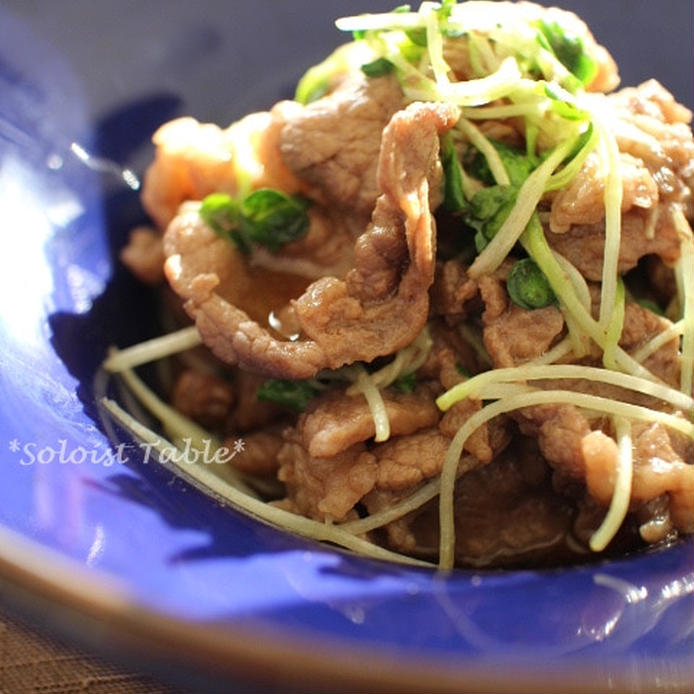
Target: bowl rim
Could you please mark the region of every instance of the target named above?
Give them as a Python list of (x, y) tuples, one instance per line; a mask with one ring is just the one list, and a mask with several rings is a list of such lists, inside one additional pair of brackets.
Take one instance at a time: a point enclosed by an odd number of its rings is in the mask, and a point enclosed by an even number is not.
[[(610, 692), (648, 692), (663, 688), (662, 672), (652, 667), (635, 678), (632, 662), (610, 663), (609, 672), (587, 663), (544, 669), (533, 663), (491, 666), (466, 657), (456, 661), (432, 658), (400, 659), (397, 653), (375, 653), (338, 638), (330, 644), (275, 628), (271, 630), (216, 621), (202, 622), (170, 616), (134, 601), (123, 582), (97, 570), (85, 570), (82, 566), (0, 524), (0, 596), (18, 618), (30, 622), (38, 620), (49, 630), (107, 658), (153, 670), (156, 675), (172, 679), (171, 666), (188, 680), (213, 677), (232, 686), (240, 681), (259, 686), (280, 681), (283, 690), (297, 688), (381, 692), (429, 692), (433, 694), (463, 693), (564, 691), (568, 694), (603, 691), (609, 680)], [(668, 692), (691, 692), (690, 663), (677, 667), (668, 662)]]

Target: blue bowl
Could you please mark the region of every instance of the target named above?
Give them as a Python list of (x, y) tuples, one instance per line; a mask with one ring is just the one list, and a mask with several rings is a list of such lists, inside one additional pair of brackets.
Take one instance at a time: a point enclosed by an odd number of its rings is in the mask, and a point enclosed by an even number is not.
[[(146, 460), (131, 438), (104, 418), (96, 403), (105, 386), (95, 376), (109, 344), (128, 345), (154, 333), (155, 300), (126, 274), (115, 258), (129, 228), (144, 219), (134, 185), (152, 154), (149, 137), (159, 124), (182, 113), (223, 124), (289, 95), (298, 76), (341, 39), (330, 23), (333, 17), (370, 8), (388, 9), (393, 2), (217, 2), (95, 2), (28, 3), (6, 0), (0, 12), (0, 351), (0, 598), (5, 609), (111, 657), (209, 691), (327, 690), (456, 691), (689, 691), (694, 683), (694, 558), (690, 541), (612, 561), (558, 570), (480, 572), (461, 570), (445, 577), (429, 571), (368, 560), (286, 534), (216, 502), (173, 475), (166, 467)], [(691, 107), (692, 9), (690, 1), (593, 3), (566, 2), (580, 12), (619, 60), (625, 85), (656, 75)], [(119, 456), (113, 440), (126, 442)]]

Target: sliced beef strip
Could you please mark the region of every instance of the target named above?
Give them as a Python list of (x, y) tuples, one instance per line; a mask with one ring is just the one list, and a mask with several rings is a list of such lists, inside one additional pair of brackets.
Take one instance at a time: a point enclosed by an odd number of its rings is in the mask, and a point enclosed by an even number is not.
[(211, 374), (192, 369), (185, 369), (179, 376), (174, 387), (172, 398), (172, 404), (175, 409), (199, 423), (203, 426), (212, 430), (219, 430), (224, 424), (234, 404), (234, 391), (232, 385), (228, 381)]
[[(455, 495), (456, 563), (463, 565), (501, 565), (550, 557), (554, 560), (571, 554), (567, 547), (567, 538), (571, 532), (572, 508), (570, 503), (552, 489), (550, 471), (531, 440), (519, 437), (507, 451), (498, 455), (489, 465), (482, 465), (470, 456), (464, 457), (461, 464), (464, 470), (456, 485)], [(387, 544), (395, 550), (434, 559), (438, 553), (438, 500), (433, 500), (421, 508), (387, 525), (384, 529)], [(390, 507), (412, 491), (383, 490), (377, 487), (364, 498), (363, 502), (371, 515)]]
[(279, 465), (278, 458), (279, 452), (284, 443), (282, 435), (282, 425), (244, 434), (242, 438), (231, 438), (225, 441), (225, 446), (230, 450), (234, 451), (239, 440), (243, 442), (243, 447), (231, 458), (230, 463), (233, 467), (245, 474), (262, 477), (275, 477)]
[[(601, 108), (609, 109), (612, 115), (610, 123), (615, 135), (620, 152), (620, 173), (622, 184), (622, 213), (635, 209), (651, 210), (659, 204), (680, 204), (689, 217), (692, 213), (692, 189), (694, 185), (694, 140), (689, 124), (692, 114), (677, 102), (658, 82), (651, 81), (634, 88), (630, 88), (609, 96), (594, 96)], [(605, 174), (597, 151), (589, 154), (580, 171), (568, 186), (553, 196), (549, 221), (552, 233), (565, 233), (574, 225), (596, 225), (604, 219)]]
[(294, 173), (312, 187), (314, 195), (326, 203), (347, 210), (350, 214), (369, 215), (379, 194), (377, 179), (377, 167), (382, 131), (392, 117), (403, 105), (403, 93), (394, 75), (377, 78), (368, 78), (360, 72), (346, 79), (330, 94), (296, 111), (281, 130), (280, 149), (283, 160)]
[[(298, 427), (302, 440), (310, 455), (317, 457), (330, 457), (342, 452), (354, 444), (368, 440), (375, 435), (375, 427), (374, 418), (364, 396), (347, 396), (343, 390), (329, 392), (314, 401), (307, 412), (299, 418)], [(390, 389), (383, 391), (383, 400), (390, 424), (391, 435), (396, 436), (411, 433), (425, 427), (431, 427), (437, 423), (440, 414), (434, 402), (430, 388), (420, 386), (414, 393), (398, 393)]]
[[(555, 234), (567, 232), (573, 224), (593, 225), (602, 221), (605, 216), (604, 205), (605, 181), (601, 171), (600, 156), (594, 151), (589, 154), (581, 169), (568, 186), (557, 193), (552, 202), (549, 220), (550, 230)], [(657, 205), (659, 200), (658, 187), (652, 176), (641, 160), (622, 152), (620, 159), (620, 173), (622, 181), (622, 200), (621, 209), (623, 213), (634, 207), (649, 209)]]
[(238, 193), (239, 185), (234, 159), (243, 151), (243, 164), (253, 188), (267, 187), (280, 189), (289, 194), (302, 191), (305, 187), (283, 163), (278, 150), (280, 133), (286, 120), (298, 106), (290, 102), (279, 102), (271, 112), (251, 113), (225, 130), (212, 123), (200, 123), (191, 117), (179, 118), (164, 124), (154, 133), (155, 156), (145, 175), (141, 197), (144, 208), (161, 231), (165, 230), (183, 202), (202, 199), (212, 192)]
[(549, 348), (565, 327), (563, 317), (558, 307), (553, 306), (532, 310), (526, 310), (510, 301), (502, 282), (498, 278), (491, 276), (484, 276), (479, 281), (480, 292), (486, 307), (482, 317), (484, 326), (483, 333), (484, 344), (496, 368), (513, 367), (540, 356)]
[[(668, 207), (660, 204), (655, 212), (657, 216), (653, 234), (649, 232), (650, 224), (649, 213), (638, 209), (633, 209), (622, 216), (620, 249), (618, 263), (618, 273), (623, 274), (634, 268), (642, 257), (654, 254), (659, 256), (666, 264), (671, 265), (680, 257), (680, 241)], [(605, 242), (604, 221), (594, 224), (580, 224), (572, 226), (566, 233), (557, 234), (547, 231), (546, 236), (549, 245), (576, 266), (586, 279), (601, 282)]]
[[(669, 513), (674, 526), (683, 533), (694, 532), (694, 465), (684, 463), (673, 448), (667, 431), (661, 424), (647, 424), (633, 427), (633, 474), (631, 488), (631, 507), (649, 502), (665, 494), (669, 495)], [(609, 505), (614, 489), (618, 457), (617, 445), (614, 440), (598, 430), (583, 438), (581, 445), (586, 468), (586, 483), (590, 494), (604, 506)]]
[[(357, 242), (354, 267), (343, 281), (331, 276), (312, 283), (293, 305), (305, 338), (294, 341), (279, 341), (238, 307), (219, 294), (219, 285), (233, 284), (233, 251), (191, 212), (180, 214), (169, 227), (164, 238), (167, 279), (178, 294), (186, 299), (185, 308), (195, 320), (203, 340), (221, 360), (278, 377), (306, 379), (324, 368), (336, 368), (355, 361), (369, 361), (407, 346), (421, 331), (428, 317), (428, 290), (433, 281), (435, 257), (435, 227), (429, 204), (429, 189), (438, 188), (441, 172), (438, 157), (439, 134), (452, 127), (458, 119), (458, 108), (449, 105), (416, 103), (397, 113), (384, 130), (379, 165), (379, 185), (382, 192), (369, 226)], [(389, 271), (390, 263), (396, 257), (401, 259), (396, 277)], [(365, 252), (370, 247), (377, 255)], [(370, 277), (381, 278), (374, 284)]]
[(343, 452), (329, 459), (312, 457), (305, 448), (298, 433), (293, 428), (285, 432), (285, 441), (278, 454), (279, 467), (278, 479), (285, 483), (289, 502), (293, 511), (314, 519), (343, 521), (358, 501), (374, 487), (377, 477), (377, 464), (373, 455), (365, 450), (364, 444), (358, 444)]

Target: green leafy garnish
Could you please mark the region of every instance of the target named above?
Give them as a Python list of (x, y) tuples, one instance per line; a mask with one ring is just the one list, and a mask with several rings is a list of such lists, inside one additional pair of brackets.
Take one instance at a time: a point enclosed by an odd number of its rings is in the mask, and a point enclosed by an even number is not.
[(508, 217), (516, 202), (518, 191), (518, 187), (514, 185), (497, 185), (480, 189), (470, 200), (469, 209), (464, 218), (465, 224), (477, 232), (475, 236), (475, 245), (479, 253), (495, 235)]
[(462, 365), (458, 363), (456, 365), (456, 369), (460, 375), (461, 375), (467, 378), (472, 378), (472, 376), (471, 372)]
[(507, 291), (512, 301), (521, 307), (528, 310), (538, 309), (556, 303), (556, 297), (544, 273), (531, 258), (525, 258), (515, 263), (511, 269), (506, 281)]
[(261, 385), (256, 394), (256, 399), (271, 402), (285, 408), (298, 412), (303, 412), (311, 401), (320, 391), (309, 381), (297, 381), (281, 379), (269, 379)]
[(441, 144), (441, 156), (444, 173), (444, 195), (443, 208), (447, 211), (453, 213), (460, 212), (468, 208), (468, 203), (463, 192), (463, 174), (462, 167), (455, 148), (453, 138), (449, 131), (442, 139)]
[(371, 62), (361, 65), (361, 69), (365, 75), (372, 78), (379, 77), (386, 75), (393, 71), (394, 67), (393, 63), (385, 58), (379, 58)]
[[(512, 185), (519, 186), (523, 183), (535, 167), (527, 154), (521, 151), (490, 138), (490, 142), (498, 152)], [(486, 157), (474, 147), (470, 147), (465, 157), (466, 169), (471, 175), (486, 184), (494, 184), (495, 180), (487, 162)]]
[(562, 117), (568, 120), (580, 121), (589, 119), (589, 114), (584, 110), (578, 107), (566, 98), (565, 98), (548, 84), (545, 84), (544, 89), (545, 94), (552, 100), (550, 110)]
[(401, 376), (395, 380), (392, 384), (393, 387), (399, 391), (406, 394), (412, 393), (414, 391), (416, 384), (416, 375), (413, 371), (412, 373)]
[(538, 20), (537, 26), (541, 32), (537, 39), (544, 47), (548, 46), (560, 62), (584, 85), (590, 84), (598, 72), (597, 62), (587, 53), (582, 39), (572, 34), (557, 22), (547, 22), (543, 20)]
[(309, 201), (299, 196), (290, 196), (272, 189), (261, 189), (250, 193), (244, 200), (239, 201), (224, 193), (213, 193), (203, 200), (200, 209), (200, 215), (204, 222), (220, 237), (233, 241), (242, 252), (249, 253), (253, 244), (262, 245), (274, 253), (287, 243), (299, 239), (307, 233), (309, 225), (307, 210)]
[(245, 236), (254, 242), (265, 247), (274, 252), (287, 243), (302, 237), (308, 232), (309, 222), (307, 213), (308, 201), (300, 196), (289, 196), (281, 192), (271, 189), (260, 189), (247, 196), (239, 206), (242, 230)]
[(637, 298), (635, 300), (638, 305), (648, 310), (657, 315), (664, 317), (665, 313), (659, 305), (652, 300), (645, 298)]
[(240, 221), (239, 202), (226, 193), (214, 193), (207, 196), (202, 202), (199, 213), (204, 222), (219, 236), (228, 240), (233, 241), (242, 252), (249, 253), (251, 249), (251, 244), (243, 235), (240, 229)]

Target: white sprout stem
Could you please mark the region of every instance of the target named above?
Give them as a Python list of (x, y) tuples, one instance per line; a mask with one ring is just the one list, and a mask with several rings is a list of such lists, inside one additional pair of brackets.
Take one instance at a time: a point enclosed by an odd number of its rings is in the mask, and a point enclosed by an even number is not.
[(623, 328), (626, 305), (626, 295), (624, 283), (620, 276), (618, 278), (614, 300), (612, 316), (607, 325), (603, 355), (603, 364), (608, 369), (618, 369), (616, 353)]
[(453, 387), (439, 397), (436, 402), (441, 410), (446, 411), (457, 402), (468, 397), (479, 398), (483, 390), (491, 384), (524, 381), (561, 379), (576, 380), (585, 380), (594, 382), (605, 383), (648, 395), (669, 403), (685, 412), (694, 407), (694, 399), (671, 387), (627, 374), (595, 367), (572, 364), (546, 364), (542, 365), (526, 364), (515, 367), (496, 369), (481, 373)]
[(360, 366), (356, 385), (359, 390), (365, 397), (374, 421), (375, 431), (374, 441), (379, 442), (387, 441), (390, 437), (390, 424), (387, 410), (380, 391), (373, 381), (370, 375), (364, 368)]
[(465, 135), (467, 139), (476, 149), (480, 151), (485, 158), (496, 183), (500, 185), (509, 185), (511, 182), (498, 152), (487, 137), (473, 124), (462, 118), (458, 122), (455, 127)]
[(541, 365), (549, 365), (573, 353), (573, 343), (570, 336), (567, 336), (548, 351), (526, 363), (522, 366)]
[(449, 83), (440, 87), (441, 97), (445, 100), (462, 107), (467, 107), (485, 104), (507, 96), (515, 90), (517, 82), (522, 76), (516, 61), (512, 56), (504, 60), (496, 71), (487, 76), (462, 82)]
[(462, 115), (469, 120), (505, 119), (514, 117), (542, 115), (542, 106), (535, 103), (516, 103), (498, 106), (491, 106), (469, 107), (464, 108)]
[(676, 266), (676, 273), (678, 280), (678, 287), (680, 294), (679, 301), (682, 312), (683, 327), (680, 381), (680, 388), (684, 394), (692, 394), (692, 389), (694, 366), (694, 243), (691, 228), (680, 208), (674, 208), (673, 213), (673, 218), (679, 235), (681, 247), (680, 257)]
[(335, 26), (341, 31), (349, 32), (354, 31), (373, 31), (399, 29), (407, 30), (416, 28), (421, 26), (422, 22), (421, 15), (415, 12), (391, 13), (380, 14), (365, 14), (338, 18), (335, 22)]
[(420, 8), (420, 12), (426, 16), (426, 27), (427, 45), (430, 63), (438, 86), (444, 89), (451, 85), (448, 76), (451, 67), (446, 63), (443, 53), (443, 42), (439, 24), (438, 4), (430, 2), (423, 2)]
[(559, 171), (553, 174), (549, 179), (544, 192), (559, 190), (567, 186), (570, 181), (574, 178), (582, 166), (589, 153), (595, 148), (599, 140), (598, 131), (594, 128), (587, 141), (581, 149), (573, 158), (570, 162)]
[[(371, 380), (377, 388), (385, 388), (389, 386), (400, 377), (410, 374), (418, 370), (426, 360), (433, 344), (428, 327), (425, 327), (411, 344), (399, 350), (392, 361), (380, 369), (370, 374)], [(362, 392), (357, 384), (353, 384), (345, 391), (348, 395), (352, 396)]]
[(562, 306), (561, 311), (568, 330), (568, 335), (571, 345), (571, 350), (577, 359), (581, 359), (589, 353), (589, 341), (586, 335), (581, 329), (578, 323), (566, 308)]
[(621, 237), (621, 225), (622, 183), (619, 150), (615, 137), (605, 129), (599, 122), (597, 126), (600, 131), (600, 148), (604, 162), (607, 168), (604, 186), (605, 230), (605, 245), (603, 257), (602, 282), (600, 304), (599, 321), (609, 334), (609, 324), (616, 319), (614, 309), (617, 298), (618, 266)]
[(614, 490), (608, 511), (600, 526), (590, 539), (589, 544), (592, 551), (599, 552), (603, 550), (615, 536), (626, 516), (628, 510), (631, 492), (633, 469), (633, 460), (631, 430), (631, 426), (628, 420), (620, 417), (614, 419), (618, 449), (617, 466), (616, 464)]
[(281, 529), (287, 530), (312, 539), (333, 543), (363, 555), (379, 559), (423, 566), (431, 566), (431, 564), (384, 549), (330, 524), (316, 521), (283, 510), (251, 496), (233, 486), (210, 470), (210, 466), (184, 464), (175, 456), (170, 456), (170, 451), (174, 448), (171, 443), (140, 423), (111, 400), (104, 398), (102, 404), (120, 424), (133, 433), (137, 438), (151, 446), (177, 467), (185, 478), (190, 480), (219, 500), (228, 503), (249, 513)]
[(503, 382), (501, 383), (492, 383), (487, 385), (480, 389), (477, 395), (480, 400), (496, 400), (526, 393), (536, 392), (539, 389), (525, 384), (512, 382)]
[[(556, 251), (553, 252), (554, 257), (564, 273), (568, 276), (577, 297), (587, 312), (589, 313), (591, 308), (591, 299), (590, 292), (586, 280), (577, 268), (567, 259)], [(578, 323), (570, 312), (563, 306), (562, 310), (571, 341), (574, 354), (577, 358), (581, 358), (589, 352), (590, 346), (589, 342), (590, 338), (580, 327)]]
[(194, 448), (203, 449), (208, 440), (215, 450), (222, 444), (213, 434), (201, 427), (192, 420), (161, 400), (131, 369), (126, 369), (119, 373), (130, 391), (152, 415), (159, 419), (167, 429), (180, 439), (189, 438)]
[(440, 486), (440, 479), (436, 477), (402, 501), (379, 512), (360, 519), (339, 524), (337, 527), (354, 534), (362, 534), (384, 526), (416, 510), (438, 495)]
[(684, 320), (681, 319), (675, 323), (670, 323), (663, 331), (659, 333), (636, 351), (632, 355), (637, 362), (642, 362), (652, 355), (669, 342), (680, 337), (683, 333), (684, 329)]
[(464, 445), (471, 434), (484, 424), (500, 414), (535, 405), (566, 403), (580, 408), (647, 422), (658, 422), (689, 437), (694, 439), (694, 425), (682, 418), (640, 406), (621, 402), (598, 396), (566, 390), (547, 390), (511, 396), (488, 405), (471, 416), (460, 428), (453, 439), (447, 453), (441, 474), (440, 503), (439, 511), (440, 525), (440, 553), (439, 568), (444, 569), (451, 569), (454, 563), (455, 545), (455, 533), (453, 508), (456, 473)]
[(477, 257), (469, 269), (470, 277), (477, 278), (485, 274), (489, 274), (498, 268), (523, 233), (530, 221), (543, 194), (546, 183), (549, 177), (575, 144), (576, 137), (572, 137), (558, 145), (545, 161), (530, 174), (519, 189), (516, 203), (509, 215), (491, 241)]
[(389, 35), (378, 35), (367, 38), (368, 43), (375, 54), (383, 56), (393, 63), (400, 74), (400, 79), (406, 98), (412, 101), (420, 100), (425, 101), (435, 101), (439, 100), (438, 88), (435, 82), (427, 77), (407, 60), (403, 57), (398, 43), (393, 41)]
[[(600, 348), (604, 350), (605, 340), (605, 331), (592, 317), (583, 305), (577, 296), (566, 273), (562, 270), (546, 240), (539, 220), (535, 214), (521, 239), (521, 243), (546, 276), (554, 293), (579, 326)], [(621, 370), (657, 382), (662, 381), (618, 346), (615, 351), (615, 360)]]
[(196, 326), (191, 326), (175, 332), (145, 341), (119, 351), (115, 352), (104, 361), (103, 368), (108, 371), (114, 373), (119, 372), (184, 351), (188, 350), (203, 343)]

